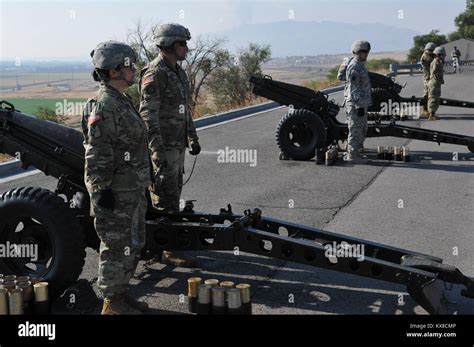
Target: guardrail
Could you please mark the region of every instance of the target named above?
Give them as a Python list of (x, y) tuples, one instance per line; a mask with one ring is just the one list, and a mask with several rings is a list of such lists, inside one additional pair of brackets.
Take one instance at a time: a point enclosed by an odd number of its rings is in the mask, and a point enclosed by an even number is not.
[[(459, 65), (474, 65), (474, 60), (461, 60), (459, 63)], [(444, 64), (446, 66), (452, 66), (453, 64), (453, 60), (449, 60), (451, 61), (445, 61)]]
[[(409, 74), (411, 75), (415, 73), (420, 73), (422, 72), (422, 68), (421, 63), (415, 63), (411, 64), (390, 64), (390, 76), (395, 76), (398, 74)], [(474, 65), (474, 60), (461, 60), (458, 65)], [(452, 66), (453, 64), (453, 60), (443, 62), (445, 66)]]
[(395, 76), (398, 74), (408, 74), (412, 75), (415, 72), (421, 72), (422, 67), (420, 63), (415, 63), (411, 64), (390, 64), (389, 69), (390, 67), (390, 74), (391, 76)]

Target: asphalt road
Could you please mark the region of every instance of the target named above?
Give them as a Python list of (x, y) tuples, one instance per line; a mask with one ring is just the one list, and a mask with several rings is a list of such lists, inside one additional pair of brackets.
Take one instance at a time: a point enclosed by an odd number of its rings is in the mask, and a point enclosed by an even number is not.
[[(332, 167), (316, 166), (314, 162), (280, 161), (275, 140), (276, 125), (285, 112), (285, 107), (255, 116), (201, 130), (199, 134), (203, 152), (198, 158), (193, 176), (183, 190), (182, 199), (196, 199), (196, 210), (218, 213), (219, 209), (230, 203), (236, 212), (255, 207), (262, 208), (264, 215), (442, 257), (446, 263), (459, 267), (466, 275), (474, 276), (473, 228), (474, 184), (474, 156), (464, 147), (393, 138), (367, 139), (365, 145), (372, 160), (369, 164), (353, 166), (340, 162)], [(140, 263), (138, 272), (131, 285), (133, 293), (151, 305), (153, 314), (186, 313), (187, 307), (181, 298), (186, 294), (186, 280), (190, 275), (251, 284), (255, 314), (422, 314), (427, 313), (408, 296), (404, 287), (360, 277), (243, 253), (237, 256), (229, 252), (195, 252), (200, 261), (200, 268), (193, 270), (176, 268), (149, 261)], [(441, 107), (439, 113), (443, 119), (436, 122), (410, 121), (406, 124), (474, 136), (474, 109)], [(472, 85), (474, 71), (465, 69), (461, 75), (446, 75), (443, 90), (443, 97), (474, 101)], [(412, 163), (392, 163), (374, 159), (377, 145), (408, 145), (412, 154)], [(219, 163), (217, 152), (226, 148), (257, 150), (257, 165), (246, 163)], [(54, 189), (56, 181), (39, 173), (14, 180), (0, 183), (0, 192), (19, 186), (38, 186)], [(449, 312), (474, 314), (474, 301), (461, 297), (456, 287), (449, 294)], [(422, 95), (421, 76), (400, 76), (399, 81), (408, 83), (401, 95)], [(97, 276), (97, 254), (89, 249), (81, 278), (91, 280)], [(186, 178), (190, 171), (193, 157), (186, 158)], [(342, 92), (331, 96), (341, 103)], [(452, 161), (454, 152), (458, 152), (458, 161)], [(401, 199), (404, 208), (398, 208)], [(342, 111), (338, 117), (344, 118)]]

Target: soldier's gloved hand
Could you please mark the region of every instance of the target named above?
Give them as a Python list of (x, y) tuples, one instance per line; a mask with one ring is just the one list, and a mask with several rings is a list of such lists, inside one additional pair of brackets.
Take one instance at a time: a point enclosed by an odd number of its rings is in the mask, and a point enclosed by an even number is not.
[(97, 203), (99, 206), (110, 210), (113, 211), (115, 206), (115, 200), (112, 189), (104, 189), (106, 190), (102, 190), (98, 193), (100, 194)]
[(364, 117), (365, 113), (365, 112), (364, 108), (357, 108), (357, 113), (358, 117)]
[(191, 150), (188, 152), (192, 155), (198, 155), (201, 151), (201, 147), (198, 141), (193, 141), (191, 144)]
[(158, 152), (159, 151), (154, 151), (151, 158), (153, 163), (159, 168), (162, 169), (167, 168), (167, 160), (165, 159), (163, 160), (159, 157), (161, 157)]

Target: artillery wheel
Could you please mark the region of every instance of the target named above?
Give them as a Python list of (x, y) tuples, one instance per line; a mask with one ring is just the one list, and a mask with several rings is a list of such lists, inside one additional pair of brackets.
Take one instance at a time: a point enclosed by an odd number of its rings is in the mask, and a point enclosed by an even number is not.
[(381, 104), (383, 103), (387, 103), (391, 98), (393, 103), (394, 102), (398, 102), (399, 96), (385, 89), (381, 88), (372, 88), (371, 92), (372, 94), (372, 104), (368, 109), (369, 112), (380, 112), (381, 110)]
[(85, 255), (85, 240), (80, 224), (71, 210), (62, 198), (48, 190), (34, 187), (19, 187), (11, 190), (0, 195), (0, 244), (20, 245), (24, 250), (28, 247), (31, 251), (22, 258), (11, 256), (0, 259), (0, 273), (42, 278), (49, 283), (50, 296), (53, 297), (61, 294), (63, 290), (76, 282), (83, 268)]
[(276, 134), (276, 141), (281, 151), (288, 157), (297, 160), (308, 160), (314, 157), (316, 148), (322, 147), (326, 145), (326, 129), (324, 123), (318, 115), (306, 109), (299, 109), (288, 113), (281, 119), (277, 127)]

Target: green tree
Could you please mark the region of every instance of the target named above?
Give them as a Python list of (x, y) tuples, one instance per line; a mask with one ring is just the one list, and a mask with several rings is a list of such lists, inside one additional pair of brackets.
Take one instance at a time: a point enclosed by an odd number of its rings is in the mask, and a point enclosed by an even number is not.
[(215, 70), (211, 75), (208, 84), (209, 90), (213, 97), (215, 105), (219, 108), (224, 108), (240, 106), (254, 97), (251, 91), (251, 86), (248, 81), (251, 75), (262, 75), (261, 65), (271, 59), (271, 53), (270, 46), (263, 46), (256, 44), (250, 44), (248, 48), (240, 52), (237, 57), (233, 56), (229, 54), (225, 57), (223, 65)]
[(420, 58), (424, 50), (425, 45), (429, 42), (433, 42), (438, 46), (442, 45), (448, 42), (446, 36), (447, 35), (440, 35), (438, 30), (432, 30), (429, 34), (425, 35), (419, 35), (414, 37), (414, 46), (409, 50), (408, 57), (409, 61), (419, 61)]
[(449, 41), (454, 41), (463, 38), (467, 38), (474, 39), (474, 0), (467, 0), (466, 10), (455, 18), (456, 31), (448, 35)]

